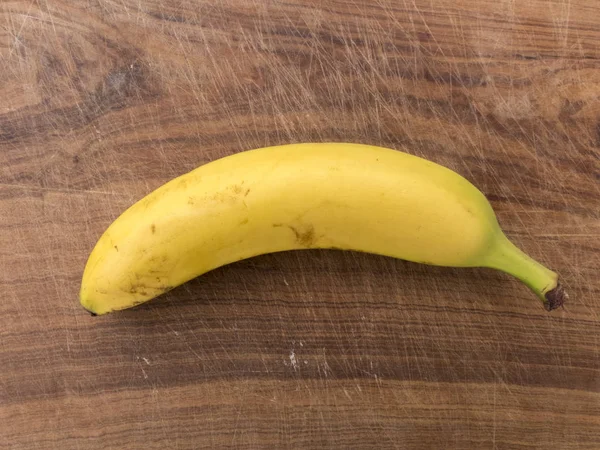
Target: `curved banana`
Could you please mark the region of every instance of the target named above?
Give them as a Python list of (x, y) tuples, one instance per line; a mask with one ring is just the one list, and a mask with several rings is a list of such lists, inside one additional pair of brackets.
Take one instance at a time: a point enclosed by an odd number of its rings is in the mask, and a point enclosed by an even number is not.
[(92, 252), (85, 268), (80, 294), (81, 304), (95, 315), (131, 307), (151, 299), (206, 272), (229, 263), (262, 254), (298, 249), (333, 248), (369, 252), (432, 265), (460, 267), (488, 267), (506, 272), (518, 278), (539, 296), (548, 310), (561, 306), (566, 295), (558, 283), (558, 276), (520, 251), (503, 234), (490, 205), (482, 193), (457, 173), (427, 160), (395, 150), (358, 144), (323, 143), (276, 146), (243, 152), (211, 162), (165, 184), (126, 210), (102, 235)]

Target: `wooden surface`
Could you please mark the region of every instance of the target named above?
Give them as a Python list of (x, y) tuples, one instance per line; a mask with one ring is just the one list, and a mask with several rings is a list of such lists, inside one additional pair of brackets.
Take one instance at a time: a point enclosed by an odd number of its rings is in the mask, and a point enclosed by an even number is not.
[[(0, 449), (203, 448), (599, 449), (600, 443), (600, 6), (596, 0), (372, 0), (366, 1), (8, 0), (0, 6)], [(534, 257), (559, 272), (572, 298), (565, 308), (549, 314), (526, 288), (507, 276), (487, 270), (433, 268), (375, 256), (334, 251), (302, 251), (260, 257), (219, 269), (137, 309), (94, 319), (79, 306), (77, 296), (84, 263), (99, 235), (124, 208), (171, 178), (218, 157), (269, 144), (327, 140), (360, 142), (399, 148), (446, 165), (472, 180), (490, 199), (508, 236)]]

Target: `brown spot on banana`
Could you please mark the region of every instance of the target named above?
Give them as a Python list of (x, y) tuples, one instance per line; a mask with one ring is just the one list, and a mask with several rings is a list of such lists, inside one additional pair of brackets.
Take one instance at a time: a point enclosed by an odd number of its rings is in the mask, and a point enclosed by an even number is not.
[(273, 227), (282, 227), (284, 226), (288, 228), (294, 233), (296, 240), (298, 244), (304, 247), (310, 247), (315, 244), (316, 238), (314, 226), (310, 224), (301, 229), (292, 225), (290, 225), (275, 223), (277, 224), (273, 224)]

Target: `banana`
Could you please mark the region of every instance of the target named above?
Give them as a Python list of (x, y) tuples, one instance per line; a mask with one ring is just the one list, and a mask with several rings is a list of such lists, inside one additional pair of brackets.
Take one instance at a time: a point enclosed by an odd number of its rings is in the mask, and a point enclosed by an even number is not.
[(80, 300), (83, 307), (97, 315), (131, 307), (154, 298), (198, 276), (223, 265), (262, 254), (300, 249), (331, 248), (366, 252), (432, 265), (458, 267), (487, 267), (511, 274), (528, 286), (550, 311), (562, 304), (567, 295), (558, 282), (558, 275), (526, 255), (508, 240), (500, 228), (493, 209), (483, 194), (467, 180), (449, 169), (429, 161), (397, 150), (351, 143), (308, 143), (270, 147), (243, 152), (211, 162), (168, 182), (130, 207), (107, 228), (89, 256), (82, 279)]

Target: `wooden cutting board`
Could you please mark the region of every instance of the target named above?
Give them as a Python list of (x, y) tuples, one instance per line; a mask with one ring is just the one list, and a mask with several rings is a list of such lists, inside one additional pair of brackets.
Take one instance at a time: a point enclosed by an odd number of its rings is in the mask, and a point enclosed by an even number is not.
[[(600, 8), (596, 0), (469, 0), (269, 1), (223, 0), (8, 0), (0, 4), (0, 440), (1, 449), (397, 448), (402, 449), (599, 449), (600, 442)], [(307, 141), (352, 141), (402, 149), (448, 166), (470, 179), (489, 197), (508, 236), (538, 260), (559, 272), (572, 298), (565, 308), (548, 314), (523, 284), (492, 270), (435, 268), (376, 256), (337, 251), (300, 251), (254, 258), (211, 272), (144, 306), (107, 316), (91, 317), (77, 303), (83, 264), (101, 232), (128, 206), (169, 179), (219, 157), (262, 146)]]

